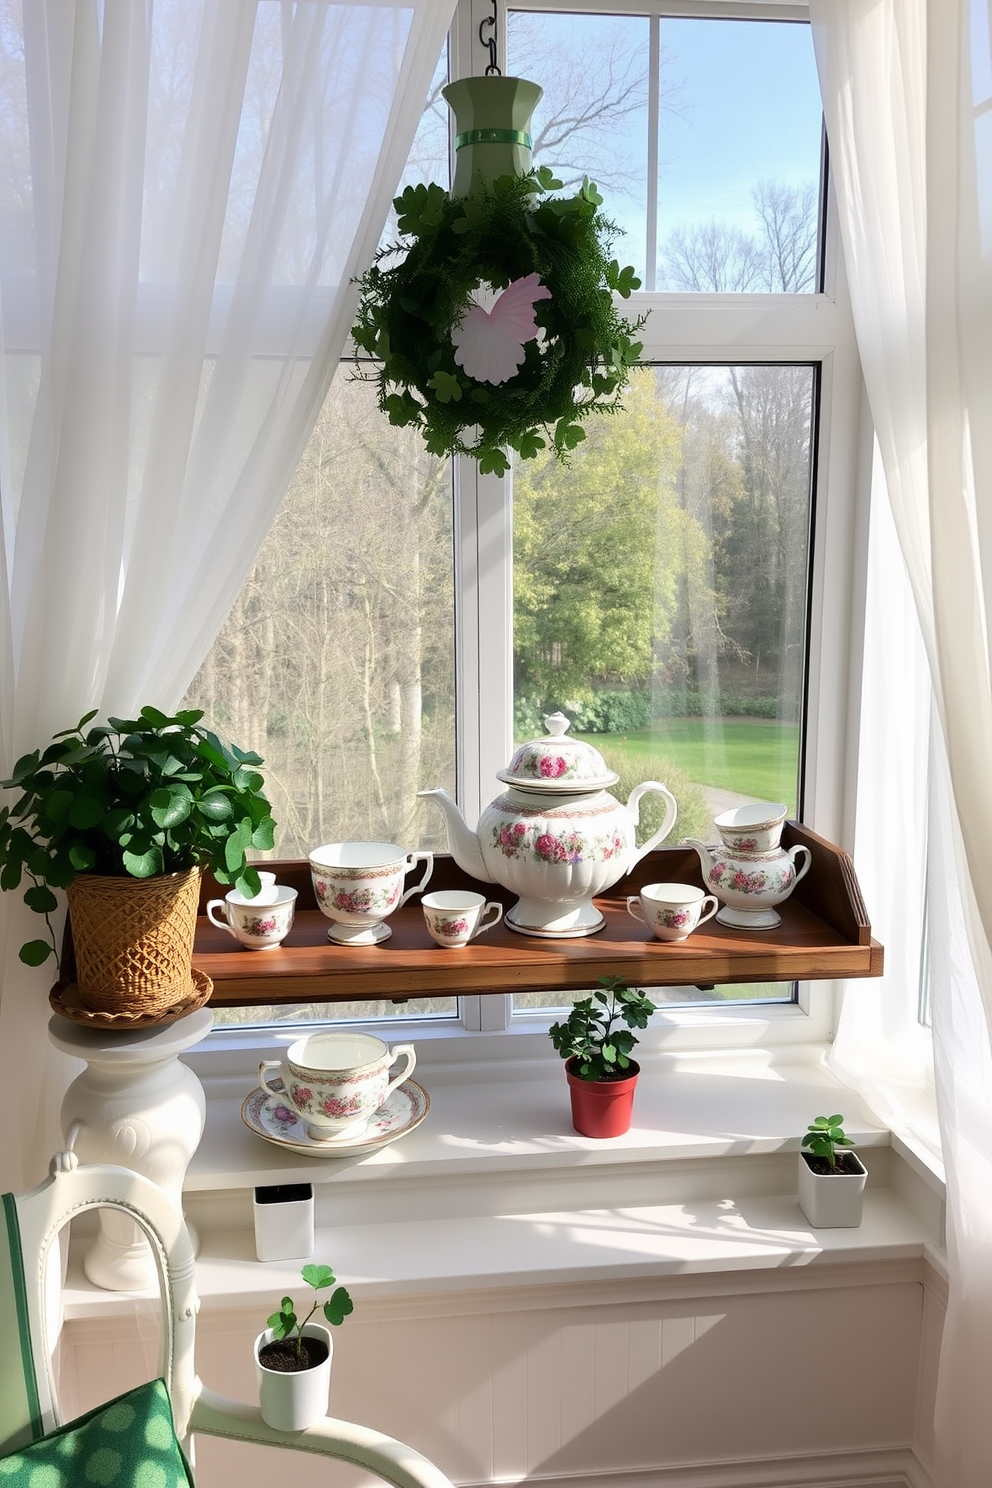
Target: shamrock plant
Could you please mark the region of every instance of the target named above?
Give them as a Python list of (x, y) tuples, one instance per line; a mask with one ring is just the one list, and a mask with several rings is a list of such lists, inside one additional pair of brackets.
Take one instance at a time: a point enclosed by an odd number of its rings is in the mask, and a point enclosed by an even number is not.
[(656, 1007), (641, 991), (631, 988), (619, 977), (600, 978), (602, 989), (575, 1003), (566, 1020), (552, 1025), (548, 1030), (553, 1046), (563, 1059), (575, 1061), (574, 1071), (582, 1080), (601, 1081), (622, 1078), (629, 1070), (631, 1052), (639, 1040), (632, 1030), (645, 1028)]
[[(295, 1331), (295, 1347), (297, 1359), (303, 1361), (302, 1329), (321, 1305), (315, 1296), (313, 1303), (302, 1322), (298, 1320), (292, 1299), (287, 1296), (282, 1299), (280, 1310), (267, 1318), (267, 1326), (272, 1331), (274, 1340), (292, 1339)], [(345, 1286), (337, 1286), (330, 1299), (323, 1303), (323, 1315), (332, 1326), (338, 1326), (354, 1311), (354, 1304)], [(302, 1268), (301, 1277), (317, 1292), (335, 1285), (336, 1277), (331, 1268), (325, 1265), (309, 1264)]]
[(135, 719), (112, 718), (95, 725), (96, 710), (87, 713), (75, 727), (58, 732), (46, 748), (23, 755), (2, 787), (18, 794), (0, 810), (0, 890), (16, 890), (25, 876), (30, 882), (23, 899), (48, 922), (49, 938), (31, 941), (21, 948), (21, 960), (39, 966), (56, 949), (49, 916), (59, 905), (53, 890), (67, 887), (80, 874), (145, 878), (209, 865), (219, 883), (235, 885), (242, 893), (257, 894), (260, 880), (246, 853), (272, 848), (274, 826), (257, 755), (226, 744), (201, 725), (202, 710), (184, 710), (172, 716), (146, 705)]
[(837, 1149), (855, 1147), (855, 1142), (846, 1135), (843, 1129), (843, 1116), (839, 1114), (830, 1116), (817, 1116), (809, 1126), (807, 1132), (802, 1139), (801, 1147), (813, 1155), (826, 1161), (832, 1170), (837, 1167)]

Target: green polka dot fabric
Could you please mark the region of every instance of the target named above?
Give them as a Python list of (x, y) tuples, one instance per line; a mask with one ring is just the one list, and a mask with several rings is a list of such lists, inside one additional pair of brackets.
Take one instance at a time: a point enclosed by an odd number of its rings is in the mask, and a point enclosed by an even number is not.
[(141, 1386), (67, 1424), (33, 1444), (0, 1459), (0, 1488), (140, 1488), (192, 1488), (193, 1479), (175, 1436), (169, 1399), (164, 1381), (156, 1380)]

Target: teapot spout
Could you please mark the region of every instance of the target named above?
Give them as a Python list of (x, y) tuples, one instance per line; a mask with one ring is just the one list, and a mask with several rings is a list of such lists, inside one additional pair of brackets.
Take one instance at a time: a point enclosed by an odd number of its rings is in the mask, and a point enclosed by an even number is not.
[(444, 812), (449, 848), (458, 866), (468, 875), (482, 882), (495, 882), (484, 863), (477, 833), (468, 828), (460, 808), (450, 795), (442, 788), (418, 791), (418, 796), (435, 800)]
[(715, 863), (710, 850), (704, 842), (691, 838), (685, 838), (682, 845), (694, 848), (700, 860), (704, 881)]

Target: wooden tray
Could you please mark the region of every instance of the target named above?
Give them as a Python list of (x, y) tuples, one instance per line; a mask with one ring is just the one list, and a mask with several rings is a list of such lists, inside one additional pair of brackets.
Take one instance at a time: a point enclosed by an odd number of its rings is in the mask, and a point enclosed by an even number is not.
[[(606, 918), (604, 930), (580, 940), (554, 941), (519, 935), (501, 925), (460, 951), (440, 949), (428, 937), (417, 897), (390, 918), (391, 937), (372, 947), (344, 947), (327, 941), (328, 921), (316, 907), (306, 860), (272, 862), (278, 881), (297, 888), (299, 896), (294, 929), (279, 948), (261, 953), (244, 950), (200, 914), (195, 945), (195, 963), (213, 980), (212, 1006), (245, 1006), (292, 1002), (377, 1000), (449, 995), (583, 989), (607, 975), (619, 975), (638, 985), (693, 985), (707, 989), (717, 984), (879, 976), (883, 968), (883, 949), (873, 938), (849, 854), (796, 823), (786, 823), (782, 843), (810, 847), (812, 864), (791, 898), (778, 907), (783, 923), (774, 930), (744, 932), (709, 921), (684, 942), (672, 944), (646, 939), (646, 930), (626, 912), (626, 897), (652, 881), (682, 881), (703, 885), (696, 851), (682, 847), (660, 849), (647, 855), (609, 894), (596, 899)], [(437, 854), (430, 888), (472, 887), (511, 906), (516, 896), (498, 886), (482, 884), (463, 874), (448, 854)], [(224, 892), (209, 879), (204, 883), (201, 905)]]

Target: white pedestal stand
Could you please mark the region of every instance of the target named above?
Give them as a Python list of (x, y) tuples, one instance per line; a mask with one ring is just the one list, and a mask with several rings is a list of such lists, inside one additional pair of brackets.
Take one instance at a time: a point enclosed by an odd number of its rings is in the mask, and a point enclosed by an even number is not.
[[(64, 1136), (77, 1127), (74, 1149), (81, 1161), (115, 1163), (142, 1173), (164, 1190), (181, 1210), (185, 1172), (202, 1136), (206, 1104), (199, 1080), (177, 1057), (201, 1041), (213, 1025), (213, 1012), (206, 1007), (164, 1026), (118, 1032), (84, 1026), (56, 1015), (49, 1021), (50, 1040), (58, 1050), (87, 1062), (87, 1069), (70, 1084), (63, 1101), (61, 1117)], [(115, 1210), (100, 1213), (100, 1232), (83, 1260), (85, 1274), (96, 1286), (113, 1291), (140, 1290), (157, 1285), (157, 1270), (146, 1241), (134, 1223)]]

